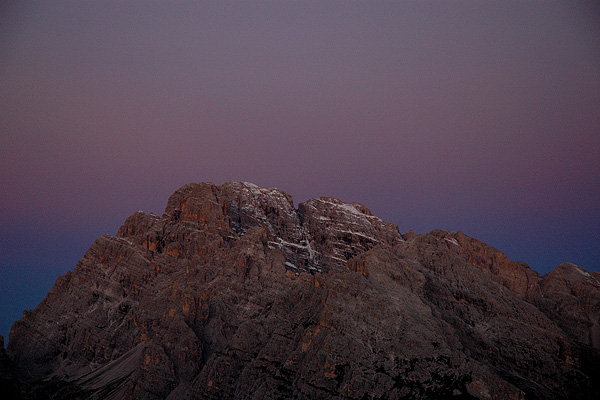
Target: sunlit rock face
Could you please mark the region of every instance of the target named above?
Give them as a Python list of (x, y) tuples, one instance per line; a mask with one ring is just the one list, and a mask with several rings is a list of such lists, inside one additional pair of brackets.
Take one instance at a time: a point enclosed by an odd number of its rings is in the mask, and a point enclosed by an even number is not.
[(365, 206), (325, 197), (306, 201), (295, 208), (290, 194), (237, 181), (218, 186), (208, 183), (186, 185), (169, 197), (163, 216), (137, 212), (128, 218), (115, 236), (103, 236), (95, 241), (73, 271), (59, 278), (41, 304), (14, 324), (6, 354), (0, 353), (1, 386), (11, 398), (180, 399), (600, 399), (600, 357), (598, 332), (600, 288), (598, 277), (573, 264), (564, 264), (542, 278), (523, 263), (512, 262), (500, 251), (462, 233), (436, 230), (428, 234), (399, 234), (397, 227), (374, 216)]

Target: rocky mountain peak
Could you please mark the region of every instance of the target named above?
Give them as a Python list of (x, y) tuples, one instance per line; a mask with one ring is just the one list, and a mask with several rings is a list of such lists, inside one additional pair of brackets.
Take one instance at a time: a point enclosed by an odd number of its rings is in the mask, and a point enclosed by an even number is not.
[(162, 219), (137, 213), (131, 216), (119, 230), (118, 236), (132, 238), (136, 237), (150, 250), (180, 251), (175, 248), (182, 238), (164, 235), (166, 225), (178, 224), (218, 233), (230, 238), (239, 238), (252, 228), (264, 228), (268, 245), (283, 251), (286, 267), (293, 271), (325, 272), (331, 269), (343, 269), (350, 258), (379, 244), (393, 245), (403, 240), (396, 225), (384, 221), (373, 215), (367, 207), (359, 203), (346, 203), (340, 200), (328, 197), (308, 200), (295, 209), (292, 196), (285, 192), (272, 188), (262, 188), (252, 183), (231, 181), (219, 186), (210, 183), (188, 184), (176, 191), (169, 199)]
[(570, 285), (581, 283), (588, 283), (592, 285), (599, 285), (600, 283), (592, 274), (588, 272), (582, 267), (569, 262), (565, 262), (556, 267), (545, 276), (546, 280), (560, 280)]
[(40, 305), (13, 325), (7, 350), (0, 349), (0, 391), (11, 398), (94, 399), (342, 399), (598, 399), (600, 395), (600, 288), (594, 275), (573, 264), (563, 264), (542, 278), (525, 264), (512, 261), (502, 252), (461, 232), (435, 230), (427, 234), (399, 233), (397, 226), (373, 215), (364, 205), (322, 196), (294, 206), (292, 196), (282, 191), (242, 182), (228, 182), (218, 186), (211, 183), (185, 184), (168, 199), (163, 216), (138, 211), (129, 216), (116, 235), (97, 238), (72, 272), (60, 277)]
[(581, 342), (600, 349), (600, 298), (600, 282), (597, 277), (587, 271), (583, 267), (566, 262), (561, 264), (542, 277), (540, 284), (541, 290), (541, 297), (535, 301), (541, 309), (545, 310), (555, 322), (571, 335)]
[(468, 262), (477, 267), (483, 272), (492, 276), (513, 292), (522, 297), (534, 294), (539, 294), (539, 274), (529, 268), (526, 263), (512, 261), (501, 251), (477, 239), (468, 236), (461, 232), (448, 232), (440, 230), (434, 230), (430, 234), (436, 237), (441, 238), (450, 245), (454, 245), (453, 250), (460, 252), (462, 256), (466, 258)]

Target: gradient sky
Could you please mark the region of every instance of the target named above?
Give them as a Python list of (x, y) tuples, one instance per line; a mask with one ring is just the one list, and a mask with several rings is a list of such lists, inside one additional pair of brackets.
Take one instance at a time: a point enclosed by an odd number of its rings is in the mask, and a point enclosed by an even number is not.
[(6, 337), (11, 323), (40, 302), (58, 276), (73, 268), (97, 236), (115, 233), (124, 219), (138, 209), (162, 214), (168, 195), (187, 182), (240, 180), (285, 190), (298, 202), (324, 195), (364, 203), (377, 215), (400, 226), (400, 231), (460, 230), (506, 252), (510, 259), (524, 261), (541, 274), (568, 260), (595, 272), (600, 268), (600, 11), (590, 2), (357, 1), (283, 2), (3, 1), (0, 12), (0, 333)]

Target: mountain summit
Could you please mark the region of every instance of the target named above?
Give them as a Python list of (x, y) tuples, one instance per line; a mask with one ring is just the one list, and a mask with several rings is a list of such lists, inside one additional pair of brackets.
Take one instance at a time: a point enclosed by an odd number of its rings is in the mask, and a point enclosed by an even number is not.
[(126, 220), (115, 236), (103, 236), (95, 241), (73, 271), (61, 277), (35, 310), (26, 312), (12, 327), (8, 348), (0, 353), (0, 387), (13, 398), (92, 399), (549, 399), (600, 399), (600, 275), (566, 262), (541, 278), (525, 264), (511, 261), (502, 252), (460, 232), (434, 231), (428, 234), (399, 233), (398, 227), (373, 215), (365, 205), (324, 197), (308, 200), (295, 208), (290, 194), (246, 183), (228, 182), (220, 186), (209, 183), (187, 184), (170, 196), (163, 216), (136, 212)]

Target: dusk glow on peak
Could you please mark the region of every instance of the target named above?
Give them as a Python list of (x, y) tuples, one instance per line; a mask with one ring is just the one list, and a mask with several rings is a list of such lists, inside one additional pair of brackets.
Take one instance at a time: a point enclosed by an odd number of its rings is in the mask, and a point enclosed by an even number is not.
[(0, 6), (0, 303), (3, 307), (0, 334), (7, 336), (11, 323), (40, 302), (58, 276), (72, 270), (96, 237), (114, 233), (136, 209), (162, 214), (169, 195), (188, 182), (240, 180), (283, 190), (294, 196), (295, 205), (312, 197), (326, 196), (363, 203), (376, 215), (399, 226), (400, 231), (428, 232), (436, 228), (464, 232), (505, 252), (510, 259), (525, 262), (542, 275), (566, 260), (592, 271), (600, 271), (600, 14), (591, 1), (511, 2), (383, 2), (230, 2), (12, 1)]

